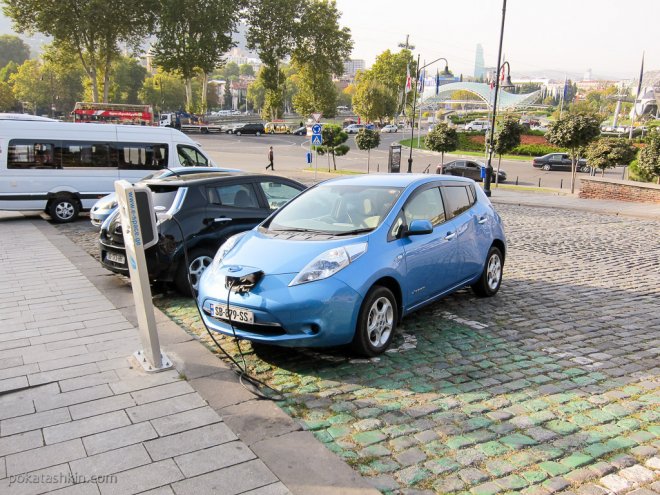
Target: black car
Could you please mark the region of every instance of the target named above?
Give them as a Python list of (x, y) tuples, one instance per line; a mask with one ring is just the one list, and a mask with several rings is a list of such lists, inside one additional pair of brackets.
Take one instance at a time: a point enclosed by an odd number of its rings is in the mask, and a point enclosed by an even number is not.
[[(480, 162), (469, 160), (456, 160), (443, 165), (437, 165), (436, 173), (457, 176), (467, 177), (479, 182), (483, 181), (482, 174), (482, 169), (487, 168), (484, 164)], [(505, 182), (507, 178), (506, 173), (500, 169), (497, 181), (499, 183)], [(492, 180), (495, 181), (495, 177), (498, 173), (497, 170), (493, 170)]]
[(300, 136), (306, 136), (307, 132), (307, 128), (304, 126), (302, 126), (292, 131), (292, 134)]
[[(541, 157), (533, 158), (533, 167), (540, 168), (547, 171), (554, 170), (572, 171), (572, 164), (570, 156), (565, 153), (551, 153)], [(585, 159), (580, 159), (577, 164), (577, 171), (582, 172), (589, 172), (590, 168)]]
[(244, 125), (233, 130), (233, 133), (237, 135), (248, 134), (253, 134), (259, 136), (265, 133), (265, 128), (263, 124), (257, 123), (249, 123)]
[[(251, 229), (300, 192), (306, 188), (303, 184), (283, 177), (229, 172), (225, 173), (200, 173), (178, 177), (174, 176), (143, 182), (152, 191), (153, 203), (157, 211), (167, 212), (158, 224), (159, 236), (158, 243), (145, 251), (150, 281), (173, 282), (181, 293), (190, 294), (183, 249), (183, 235), (188, 252), (189, 270), (193, 284), (196, 288), (200, 275), (211, 262), (221, 244), (234, 234)], [(127, 275), (128, 270), (120, 217), (117, 211), (103, 224), (99, 239), (101, 262), (105, 268), (114, 272)]]

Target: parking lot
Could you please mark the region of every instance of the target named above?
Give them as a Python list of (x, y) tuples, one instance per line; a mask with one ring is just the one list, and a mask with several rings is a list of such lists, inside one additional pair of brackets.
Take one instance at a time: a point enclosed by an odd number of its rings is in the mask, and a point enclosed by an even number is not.
[[(657, 310), (660, 281), (660, 222), (577, 211), (513, 205), (497, 205), (506, 225), (509, 246), (502, 289), (496, 297), (484, 301), (466, 289), (405, 319), (391, 351), (373, 360), (352, 359), (344, 349), (313, 351), (241, 346), (251, 373), (286, 395), (278, 405), (384, 493), (585, 493), (590, 494), (634, 492), (638, 495), (660, 492), (660, 376), (659, 357), (660, 317)], [(212, 347), (200, 324), (193, 302), (168, 293), (159, 293), (154, 300), (165, 313)], [(86, 219), (56, 227), (96, 256), (95, 231)], [(240, 356), (234, 343), (224, 337), (220, 341), (234, 357)]]

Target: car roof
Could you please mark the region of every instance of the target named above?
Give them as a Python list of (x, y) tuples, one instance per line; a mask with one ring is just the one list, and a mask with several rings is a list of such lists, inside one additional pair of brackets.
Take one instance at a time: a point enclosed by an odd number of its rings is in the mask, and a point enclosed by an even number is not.
[(284, 181), (288, 181), (300, 184), (298, 181), (282, 177), (262, 174), (257, 174), (242, 172), (202, 172), (198, 173), (190, 174), (179, 176), (170, 176), (144, 181), (145, 185), (166, 185), (180, 187), (188, 187), (216, 181), (223, 179), (227, 180), (235, 178), (263, 179), (271, 181), (278, 179)]
[(424, 183), (433, 182), (440, 180), (450, 182), (461, 182), (468, 183), (472, 180), (461, 177), (447, 175), (425, 174), (411, 174), (403, 173), (401, 174), (369, 174), (356, 176), (336, 178), (325, 181), (321, 184), (346, 185), (354, 185), (367, 187), (372, 186), (395, 187), (407, 187), (413, 185), (417, 186)]

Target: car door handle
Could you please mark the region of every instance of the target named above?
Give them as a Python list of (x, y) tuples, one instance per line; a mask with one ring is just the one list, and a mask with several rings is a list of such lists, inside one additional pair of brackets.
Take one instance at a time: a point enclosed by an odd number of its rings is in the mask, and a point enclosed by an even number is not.
[(454, 232), (448, 232), (444, 239), (446, 240), (450, 240), (456, 237), (456, 233)]
[(487, 222), (487, 217), (483, 217), (478, 220), (478, 224), (483, 224)]
[(228, 217), (217, 217), (219, 218), (214, 218), (213, 221), (219, 223), (225, 222), (229, 222), (233, 220), (232, 218)]

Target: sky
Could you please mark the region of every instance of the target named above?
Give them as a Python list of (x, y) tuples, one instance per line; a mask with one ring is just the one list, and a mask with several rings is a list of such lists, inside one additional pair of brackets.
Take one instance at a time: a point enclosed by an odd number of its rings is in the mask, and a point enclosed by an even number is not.
[[(637, 0), (633, 2), (606, 0), (507, 0), (503, 44), (503, 53), (514, 77), (545, 70), (576, 73), (581, 76), (590, 68), (594, 76), (634, 79), (638, 77), (642, 55), (645, 50), (645, 70), (660, 70), (660, 44), (657, 39), (660, 22), (660, 0)], [(502, 14), (503, 0), (419, 0), (412, 2), (397, 0), (335, 0), (342, 15), (341, 25), (351, 28), (354, 45), (352, 58), (364, 59), (369, 67), (378, 55), (387, 49), (399, 51), (398, 44), (405, 42), (407, 33), (414, 48), (413, 54), (428, 62), (443, 56), (449, 61), (449, 69), (456, 74), (473, 75), (477, 42), (483, 45), (485, 66), (496, 66)]]

